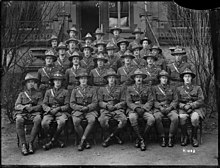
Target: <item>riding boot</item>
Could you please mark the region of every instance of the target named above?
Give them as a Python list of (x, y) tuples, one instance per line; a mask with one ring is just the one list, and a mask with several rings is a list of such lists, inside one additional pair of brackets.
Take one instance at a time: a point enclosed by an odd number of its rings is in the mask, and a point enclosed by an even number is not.
[(192, 130), (192, 146), (194, 147), (198, 147), (199, 145), (197, 138), (197, 133), (198, 127), (194, 127), (193, 125)]
[(188, 142), (189, 137), (188, 139), (187, 126), (186, 125), (182, 125), (181, 127), (181, 131), (183, 135), (182, 139), (181, 140), (181, 146), (185, 146), (189, 143)]

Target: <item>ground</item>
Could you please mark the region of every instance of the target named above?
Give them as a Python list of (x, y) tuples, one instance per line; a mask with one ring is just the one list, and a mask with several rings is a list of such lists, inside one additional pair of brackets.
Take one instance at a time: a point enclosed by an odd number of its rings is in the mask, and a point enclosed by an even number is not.
[[(64, 148), (55, 148), (48, 151), (44, 151), (41, 147), (38, 147), (35, 154), (26, 156), (21, 156), (20, 150), (17, 146), (17, 141), (15, 129), (15, 124), (10, 124), (7, 119), (4, 115), (2, 118), (2, 126), (1, 153), (2, 159), (1, 161), (2, 165), (71, 165), (209, 165), (218, 166), (218, 142), (217, 123), (216, 117), (209, 119), (210, 127), (205, 124), (203, 138), (203, 142), (201, 146), (197, 148), (194, 148), (190, 145), (183, 147), (178, 143), (172, 148), (167, 147), (165, 148), (160, 147), (156, 142), (152, 142), (147, 146), (147, 150), (143, 152), (133, 146), (133, 143), (128, 141), (123, 145), (113, 145), (107, 148), (103, 148), (99, 143), (95, 146), (93, 145), (91, 149), (85, 150), (81, 152), (77, 152), (77, 146), (74, 145), (72, 141), (73, 139), (73, 134), (70, 138), (66, 147)], [(205, 130), (205, 127), (210, 128)]]

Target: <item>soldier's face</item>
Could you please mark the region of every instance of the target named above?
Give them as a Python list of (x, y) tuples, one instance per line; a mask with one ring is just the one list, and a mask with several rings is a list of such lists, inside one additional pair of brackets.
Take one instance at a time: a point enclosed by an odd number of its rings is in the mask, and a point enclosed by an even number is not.
[(85, 44), (90, 45), (92, 43), (91, 39), (86, 39), (85, 42)]
[(127, 46), (126, 43), (121, 43), (120, 45), (120, 49), (121, 51), (125, 51)]
[(74, 49), (76, 48), (76, 43), (74, 41), (70, 41), (69, 44), (69, 48)]
[(34, 89), (35, 88), (35, 84), (36, 84), (34, 80), (29, 80), (26, 82), (26, 86), (28, 90)]
[(160, 52), (156, 49), (153, 49), (152, 52), (154, 54), (158, 54)]
[(125, 64), (129, 64), (131, 62), (131, 58), (129, 57), (125, 57), (124, 60)]
[(114, 50), (107, 50), (108, 55), (113, 55), (114, 54)]
[(80, 76), (79, 81), (81, 85), (86, 85), (88, 80), (87, 77), (81, 77)]
[(143, 48), (149, 48), (149, 44), (147, 40), (144, 40), (142, 44)]
[(169, 79), (165, 76), (161, 76), (160, 79), (161, 84), (165, 85), (166, 83), (167, 85), (168, 80)]
[(97, 63), (98, 67), (100, 67), (104, 65), (104, 61), (99, 59), (98, 58)]
[(183, 77), (184, 83), (187, 84), (191, 84), (192, 78), (193, 77), (189, 74), (185, 74)]
[(76, 36), (76, 33), (74, 31), (70, 31), (69, 34), (70, 38), (72, 38)]
[(141, 35), (140, 33), (136, 33), (135, 35), (135, 39), (139, 39)]
[(89, 48), (84, 48), (83, 52), (86, 57), (90, 56), (91, 54), (91, 52)]
[(48, 65), (49, 65), (53, 63), (53, 58), (49, 56), (47, 56), (45, 60), (47, 66)]
[(97, 50), (98, 48), (98, 52), (103, 51), (104, 51), (104, 46), (102, 45), (98, 45)]
[(79, 58), (77, 57), (73, 57), (72, 61), (73, 65), (78, 65), (79, 63)]
[(149, 65), (153, 65), (154, 63), (154, 59), (151, 57), (147, 57), (147, 64)]
[(56, 88), (60, 88), (62, 83), (62, 80), (56, 79), (52, 82), (54, 82), (54, 87)]
[(58, 53), (59, 51), (59, 56), (62, 55), (60, 56), (64, 56), (66, 50), (64, 49), (59, 49)]
[(52, 47), (56, 47), (58, 43), (57, 44), (57, 40), (52, 40), (51, 43)]
[(115, 83), (115, 77), (114, 76), (110, 76), (107, 78), (109, 85), (111, 85)]
[(97, 40), (100, 40), (102, 36), (100, 35), (102, 34), (96, 34), (95, 36)]
[(175, 58), (176, 62), (181, 62), (182, 57), (180, 56), (182, 55), (176, 55)]
[(137, 84), (141, 84), (143, 79), (141, 75), (136, 75), (134, 79), (135, 79), (135, 83)]
[(139, 49), (135, 49), (133, 52), (134, 56), (139, 56), (140, 52), (140, 50)]
[(114, 36), (118, 36), (119, 34), (119, 30), (114, 30), (113, 33)]

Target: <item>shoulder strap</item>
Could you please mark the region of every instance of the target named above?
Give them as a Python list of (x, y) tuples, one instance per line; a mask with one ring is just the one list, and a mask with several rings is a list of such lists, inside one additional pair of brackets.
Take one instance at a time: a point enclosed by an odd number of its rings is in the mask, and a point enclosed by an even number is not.
[(95, 70), (99, 77), (100, 76), (101, 78), (101, 76), (98, 71), (96, 67)]
[(180, 73), (178, 69), (175, 65), (176, 64), (172, 63), (175, 69), (178, 73)]
[(76, 75), (72, 68), (71, 69), (71, 70), (74, 76), (76, 77)]
[(43, 71), (48, 78), (50, 78), (46, 71), (45, 72), (45, 67), (41, 69), (43, 70)]
[(53, 91), (53, 89), (50, 89), (52, 96), (55, 97), (55, 95)]
[(161, 93), (165, 96), (166, 96), (166, 93), (158, 86), (160, 85), (157, 86)]
[(146, 67), (145, 69), (146, 71), (149, 76), (153, 76), (151, 74), (147, 69)]
[(29, 95), (28, 95), (26, 91), (24, 91), (24, 93), (29, 100), (32, 101), (32, 100)]

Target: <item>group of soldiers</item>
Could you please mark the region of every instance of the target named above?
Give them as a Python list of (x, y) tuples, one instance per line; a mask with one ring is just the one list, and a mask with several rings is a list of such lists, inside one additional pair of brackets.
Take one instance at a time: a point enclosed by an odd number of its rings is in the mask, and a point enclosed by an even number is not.
[[(149, 134), (150, 130), (155, 124), (160, 138), (160, 145), (163, 147), (167, 146), (174, 147), (174, 138), (180, 122), (182, 135), (181, 144), (183, 147), (189, 143), (189, 137), (187, 131), (186, 119), (190, 118), (192, 125), (192, 137), (191, 142), (194, 147), (198, 147), (197, 132), (200, 118), (204, 119), (204, 113), (202, 105), (204, 98), (201, 87), (193, 83), (194, 74), (192, 66), (188, 63), (185, 49), (178, 46), (170, 48), (171, 55), (175, 57), (173, 62), (168, 62), (159, 46), (152, 46), (151, 40), (146, 37), (141, 38), (142, 33), (139, 27), (134, 30), (135, 40), (129, 43), (126, 39), (119, 36), (122, 31), (120, 27), (115, 26), (110, 30), (114, 37), (105, 42), (103, 39), (104, 33), (98, 28), (94, 34), (96, 41), (89, 32), (82, 40), (76, 39), (77, 31), (75, 27), (68, 29), (69, 37), (65, 42), (58, 43), (57, 37), (53, 35), (49, 41), (52, 47), (48, 50), (42, 58), (45, 60), (45, 66), (39, 69), (36, 76), (32, 73), (27, 74), (24, 81), (25, 89), (19, 95), (15, 104), (15, 116), (17, 133), (21, 142), (21, 151), (23, 155), (34, 153), (34, 148), (33, 143), (41, 126), (46, 135), (50, 135), (48, 141), (42, 146), (46, 151), (57, 145), (61, 147), (66, 146), (59, 138), (68, 119), (71, 118), (76, 132), (80, 138), (78, 150), (90, 149), (91, 145), (88, 140), (88, 136), (94, 128), (95, 123), (98, 121), (104, 131), (104, 139), (102, 143), (102, 147), (107, 147), (113, 142), (124, 144), (120, 133), (129, 121), (137, 137), (134, 145), (142, 151), (146, 150), (147, 140), (144, 138)], [(30, 142), (27, 143), (25, 138), (24, 123), (27, 120), (31, 120), (34, 124), (31, 133)], [(171, 121), (168, 137), (166, 137), (162, 120), (166, 115)], [(57, 123), (56, 131), (51, 135), (51, 125), (52, 121)], [(140, 117), (146, 122), (142, 132), (139, 122)], [(117, 125), (113, 128), (109, 121), (113, 119), (117, 121)], [(81, 120), (87, 120), (87, 124), (84, 130), (81, 124)]]

